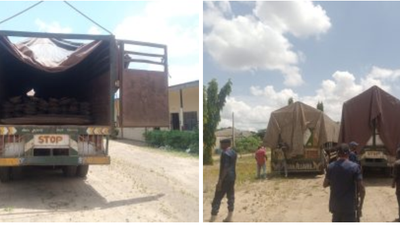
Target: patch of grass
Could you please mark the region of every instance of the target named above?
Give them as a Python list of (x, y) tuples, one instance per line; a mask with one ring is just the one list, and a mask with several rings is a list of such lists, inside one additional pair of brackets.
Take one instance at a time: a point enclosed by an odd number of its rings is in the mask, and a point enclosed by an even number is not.
[(151, 151), (160, 152), (170, 155), (176, 156), (179, 157), (188, 158), (199, 159), (199, 155), (198, 154), (194, 154), (190, 153), (182, 152), (182, 150), (179, 150), (171, 148), (166, 149), (162, 148), (160, 148), (149, 146), (141, 147), (141, 148), (145, 148)]
[(182, 152), (182, 150), (173, 149), (170, 149), (166, 150), (161, 150), (163, 151), (176, 156), (181, 157), (190, 158), (194, 158), (199, 159), (199, 155), (194, 153), (190, 153)]
[[(256, 178), (256, 162), (253, 154), (247, 154), (237, 158), (236, 173), (236, 185), (241, 185), (248, 182), (254, 182), (258, 181)], [(204, 189), (210, 189), (214, 190), (216, 184), (218, 179), (219, 173), (219, 157), (214, 157), (214, 164), (210, 166), (203, 166), (203, 183)], [(267, 174), (269, 171), (270, 163), (267, 161)]]

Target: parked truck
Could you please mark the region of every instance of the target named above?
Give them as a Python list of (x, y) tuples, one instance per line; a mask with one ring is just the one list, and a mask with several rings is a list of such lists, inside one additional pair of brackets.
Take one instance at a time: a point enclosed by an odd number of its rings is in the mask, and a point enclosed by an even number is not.
[(343, 105), (341, 125), (339, 141), (346, 143), (354, 141), (359, 144), (356, 150), (360, 163), (364, 169), (371, 168), (381, 168), (379, 169), (390, 171), (395, 161), (396, 150), (400, 143), (400, 120), (398, 119), (400, 112), (400, 100), (376, 86), (374, 86), (345, 102)]
[[(13, 31), (0, 31), (0, 104), (1, 108), (0, 115), (0, 180), (4, 182), (21, 177), (21, 169), (27, 166), (49, 166), (62, 169), (65, 176), (70, 177), (74, 176), (83, 177), (88, 173), (89, 165), (110, 165), (109, 144), (110, 134), (115, 130), (117, 125), (121, 127), (169, 127), (168, 98), (168, 64), (167, 49), (166, 45), (124, 40), (116, 40), (113, 35), (95, 35), (40, 33)], [(115, 93), (119, 93), (119, 116), (115, 119)], [(21, 42), (16, 38), (27, 38)]]
[(287, 177), (287, 173), (306, 172), (310, 172), (323, 173), (325, 166), (325, 158), (324, 149), (329, 148), (337, 142), (339, 130), (339, 124), (335, 122), (326, 115), (322, 111), (300, 102), (296, 102), (272, 112), (269, 121), (264, 139), (264, 145), (271, 149), (271, 161), (272, 171), (281, 173), (285, 172)]

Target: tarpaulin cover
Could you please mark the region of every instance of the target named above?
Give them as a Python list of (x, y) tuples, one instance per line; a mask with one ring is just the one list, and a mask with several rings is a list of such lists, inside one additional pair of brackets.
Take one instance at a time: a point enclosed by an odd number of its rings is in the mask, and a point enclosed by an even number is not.
[(2, 48), (8, 51), (18, 59), (38, 69), (51, 73), (62, 72), (74, 66), (83, 60), (101, 44), (101, 41), (93, 41), (87, 44), (74, 43), (64, 40), (49, 38), (32, 38), (25, 41), (14, 44), (6, 36), (0, 36), (0, 44)]
[(272, 149), (277, 147), (280, 140), (288, 144), (289, 148), (286, 155), (290, 158), (299, 155), (304, 155), (304, 137), (311, 129), (314, 135), (314, 140), (317, 140), (317, 143), (314, 143), (314, 146), (321, 146), (327, 142), (338, 142), (339, 125), (321, 111), (315, 108), (300, 102), (295, 102), (271, 113), (270, 119), (268, 125), (264, 139), (265, 146)]
[(74, 42), (62, 39), (46, 38), (30, 38), (18, 43), (12, 43), (7, 36), (0, 36), (0, 82), (7, 88), (0, 90), (0, 99), (22, 95), (34, 88), (37, 97), (48, 98), (50, 97), (59, 98), (67, 96), (72, 97), (77, 97), (81, 96), (79, 90), (84, 91), (88, 83), (96, 77), (101, 75), (110, 70), (110, 41), (94, 41), (87, 43)]
[(391, 155), (395, 155), (395, 152), (400, 142), (400, 100), (398, 99), (376, 86), (375, 85), (362, 93), (347, 101), (343, 105), (339, 142), (348, 143), (355, 140), (359, 144), (357, 151), (362, 149), (373, 134), (373, 121), (376, 120), (376, 127), (381, 139)]

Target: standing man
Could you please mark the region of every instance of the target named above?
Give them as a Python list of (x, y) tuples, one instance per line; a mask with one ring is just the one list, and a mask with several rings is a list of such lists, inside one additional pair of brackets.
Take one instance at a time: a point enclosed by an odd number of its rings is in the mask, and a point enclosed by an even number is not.
[(227, 217), (222, 221), (227, 222), (232, 222), (232, 219), (234, 207), (234, 187), (236, 176), (236, 165), (237, 155), (235, 151), (230, 148), (231, 144), (231, 139), (225, 139), (220, 141), (220, 144), (222, 151), (220, 159), (220, 168), (219, 179), (217, 184), (214, 198), (212, 202), (212, 206), (211, 217), (210, 222), (215, 222), (220, 206), (222, 198), (227, 194), (228, 202), (228, 210), (229, 212)]
[(359, 163), (358, 159), (356, 150), (359, 144), (357, 142), (353, 141), (349, 143), (350, 149), (350, 151), (349, 160), (360, 165), (360, 161)]
[(396, 152), (396, 162), (395, 162), (393, 170), (394, 176), (392, 184), (393, 189), (394, 188), (396, 188), (396, 193), (399, 210), (399, 216), (396, 220), (396, 222), (399, 222), (400, 220), (400, 145)]
[(287, 165), (286, 154), (288, 150), (288, 145), (285, 141), (284, 143), (282, 140), (278, 143), (278, 149), (279, 158), (278, 156), (280, 163), (280, 168), (281, 172), (283, 168), (284, 172), (283, 170), (284, 173), (286, 178), (288, 177), (288, 170)]
[(325, 188), (330, 186), (329, 210), (333, 215), (332, 222), (359, 222), (358, 219), (361, 215), (361, 211), (365, 195), (365, 189), (362, 182), (362, 174), (359, 165), (349, 160), (350, 151), (348, 144), (340, 144), (337, 149), (338, 153), (338, 160), (329, 164), (323, 186)]
[[(257, 163), (257, 179), (264, 178), (266, 178), (266, 162), (267, 158), (265, 149), (263, 146), (259, 146), (258, 149), (255, 154), (255, 158)], [(262, 168), (263, 172), (262, 175), (260, 175), (261, 170)]]

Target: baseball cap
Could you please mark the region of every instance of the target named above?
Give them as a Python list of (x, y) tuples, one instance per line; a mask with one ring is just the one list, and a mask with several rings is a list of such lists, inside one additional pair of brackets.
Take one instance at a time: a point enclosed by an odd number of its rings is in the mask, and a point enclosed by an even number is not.
[(357, 142), (353, 141), (352, 140), (349, 144), (349, 146), (358, 146), (359, 144)]
[(229, 139), (222, 139), (221, 141), (220, 139), (220, 144), (231, 144), (231, 140)]

